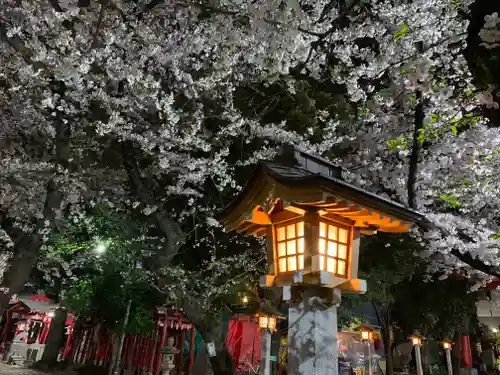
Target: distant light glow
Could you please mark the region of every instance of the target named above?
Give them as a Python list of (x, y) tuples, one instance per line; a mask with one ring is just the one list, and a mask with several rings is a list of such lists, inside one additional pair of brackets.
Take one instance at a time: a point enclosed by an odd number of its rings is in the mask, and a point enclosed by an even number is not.
[(102, 243), (98, 243), (95, 247), (95, 252), (98, 254), (102, 254), (106, 252), (108, 246), (107, 245), (107, 244), (100, 242)]
[(55, 312), (53, 311), (49, 311), (47, 314), (48, 317), (53, 318), (55, 316)]
[(497, 333), (498, 331), (498, 329), (494, 327), (492, 327), (491, 330), (493, 333)]
[(420, 346), (421, 344), (421, 339), (419, 337), (413, 336), (411, 339), (412, 345), (417, 346), (417, 345)]
[(247, 296), (243, 296), (242, 298), (242, 302), (243, 304), (247, 304), (248, 302), (248, 297)]

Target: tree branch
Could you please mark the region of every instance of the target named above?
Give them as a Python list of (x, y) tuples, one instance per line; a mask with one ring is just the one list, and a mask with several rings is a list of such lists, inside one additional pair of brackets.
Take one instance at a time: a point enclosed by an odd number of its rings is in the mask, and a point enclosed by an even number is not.
[[(167, 242), (165, 247), (165, 251), (157, 265), (158, 269), (166, 266), (177, 254), (182, 244), (184, 237), (183, 232), (180, 226), (168, 213), (162, 206), (155, 211), (154, 216), (160, 229), (164, 233)], [(133, 153), (134, 147), (131, 142), (122, 142), (120, 150), (124, 167), (130, 182), (132, 193), (138, 197), (144, 205), (156, 206), (156, 201), (151, 193), (151, 189), (144, 182), (140, 174), (139, 168), (136, 161), (136, 155)]]
[(407, 185), (408, 203), (409, 207), (415, 209), (416, 207), (416, 195), (415, 193), (419, 159), (421, 147), (418, 137), (420, 132), (423, 128), (424, 122), (424, 107), (421, 89), (417, 89), (416, 94), (417, 104), (415, 110), (415, 119), (412, 150), (409, 161), (409, 168)]

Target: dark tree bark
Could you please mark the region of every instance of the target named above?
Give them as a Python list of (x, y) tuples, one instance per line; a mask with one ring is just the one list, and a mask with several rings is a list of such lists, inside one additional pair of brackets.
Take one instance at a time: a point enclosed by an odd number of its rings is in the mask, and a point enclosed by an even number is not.
[[(0, 205), (0, 226), (9, 236), (14, 243), (13, 255), (8, 264), (8, 268), (1, 281), (0, 286), (0, 315), (3, 314), (8, 306), (11, 296), (21, 290), (31, 273), (31, 271), (37, 260), (42, 243), (42, 238), (41, 231), (47, 229), (53, 230), (56, 226), (56, 216), (61, 207), (63, 196), (59, 188), (57, 180), (60, 172), (54, 169), (54, 177), (48, 182), (47, 187), (43, 211), (43, 218), (37, 220), (35, 229), (31, 232), (24, 232), (14, 225), (14, 221), (4, 212)], [(63, 119), (62, 114), (58, 113), (55, 120), (56, 135), (55, 138), (55, 155), (54, 160), (57, 168), (68, 168), (70, 156), (70, 122)], [(61, 88), (62, 83), (53, 82), (53, 90), (64, 93), (63, 87)]]
[(372, 300), (372, 305), (376, 314), (377, 319), (380, 327), (381, 327), (381, 334), (383, 339), (384, 345), (384, 353), (386, 360), (386, 375), (394, 375), (393, 347), (392, 332), (392, 316), (390, 307), (386, 307), (380, 310)]
[(407, 189), (408, 199), (408, 204), (410, 208), (416, 208), (416, 182), (418, 171), (418, 166), (421, 146), (419, 140), (419, 136), (424, 124), (424, 105), (422, 99), (422, 93), (420, 90), (416, 90), (416, 96), (417, 104), (415, 110), (414, 127), (412, 147), (412, 151), (410, 155)]
[(60, 349), (64, 344), (64, 337), (65, 322), (67, 318), (67, 311), (59, 307), (55, 312), (55, 314), (51, 322), (50, 330), (47, 339), (44, 352), (41, 360), (36, 367), (49, 369), (54, 367), (58, 363), (57, 361)]
[[(225, 342), (228, 328), (226, 324), (221, 324), (220, 319), (203, 317), (203, 311), (190, 301), (188, 301), (182, 305), (186, 318), (192, 323), (201, 336), (207, 347), (208, 355), (212, 370), (214, 375), (235, 375), (236, 371), (230, 354)], [(212, 344), (216, 353), (211, 353), (209, 348)]]
[[(493, 86), (492, 94), (496, 102), (499, 102), (498, 93), (500, 93), (500, 59), (498, 58), (500, 54), (500, 47), (490, 49), (483, 46), (483, 42), (479, 34), (485, 23), (484, 16), (496, 13), (500, 13), (500, 3), (496, 1), (484, 0), (476, 0), (470, 7), (470, 14), (466, 16), (469, 21), (466, 49), (462, 50), (470, 71), (472, 75), (474, 84), (480, 89), (487, 89), (489, 85)], [(495, 127), (500, 126), (500, 110), (483, 106), (480, 113), (490, 120), (490, 126)]]

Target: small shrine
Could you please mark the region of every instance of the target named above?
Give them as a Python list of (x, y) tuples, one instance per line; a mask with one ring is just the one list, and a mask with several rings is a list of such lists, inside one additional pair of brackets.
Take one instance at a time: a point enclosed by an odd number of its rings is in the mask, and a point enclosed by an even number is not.
[[(33, 362), (41, 359), (42, 357), (54, 312), (58, 305), (51, 302), (47, 297), (36, 295), (25, 298), (14, 298), (10, 301), (10, 305), (5, 312), (1, 336), (1, 346), (4, 360), (8, 360), (12, 358), (14, 360)], [(67, 324), (71, 324), (71, 319), (68, 319)]]

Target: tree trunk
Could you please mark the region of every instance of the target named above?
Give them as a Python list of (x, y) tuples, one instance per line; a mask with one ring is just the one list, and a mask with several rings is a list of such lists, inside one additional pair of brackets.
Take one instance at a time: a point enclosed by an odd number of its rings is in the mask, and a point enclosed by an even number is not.
[[(0, 275), (1, 279), (0, 286), (0, 315), (3, 315), (5, 311), (8, 307), (11, 296), (21, 291), (24, 285), (30, 276), (32, 269), (36, 262), (38, 257), (40, 247), (42, 243), (38, 234), (26, 234), (15, 233), (20, 236), (12, 256), (8, 261), (7, 269), (3, 275)], [(15, 237), (12, 232), (10, 233), (11, 237)]]
[(216, 350), (216, 356), (210, 357), (210, 361), (212, 369), (214, 375), (235, 375), (235, 370), (231, 355), (230, 354), (228, 349), (224, 346), (221, 350)]
[(200, 334), (207, 347), (208, 356), (212, 369), (214, 375), (235, 375), (236, 373), (232, 358), (225, 343), (225, 339), (227, 334), (228, 324), (223, 324), (220, 318), (216, 320), (212, 318), (204, 319), (201, 309), (191, 303), (183, 303), (183, 309), (186, 317), (191, 321), (195, 328)]
[(392, 319), (391, 312), (390, 308), (386, 307), (385, 309), (378, 309), (375, 302), (372, 301), (372, 305), (377, 317), (378, 323), (381, 328), (381, 332), (384, 344), (384, 353), (386, 360), (386, 371), (385, 375), (393, 375), (394, 373), (393, 351), (392, 332)]
[[(13, 294), (20, 292), (30, 275), (31, 271), (37, 260), (42, 243), (42, 231), (55, 229), (57, 213), (60, 211), (63, 199), (63, 195), (56, 180), (63, 174), (57, 169), (67, 169), (69, 165), (71, 128), (70, 122), (61, 117), (61, 113), (57, 109), (54, 124), (56, 132), (55, 137), (55, 161), (54, 177), (50, 179), (46, 187), (46, 192), (43, 210), (43, 217), (38, 219), (33, 232), (24, 232), (15, 225), (15, 220), (0, 208), (0, 227), (10, 238), (15, 243), (11, 258), (7, 262), (6, 270), (0, 276), (0, 316), (7, 309), (10, 298)], [(65, 85), (61, 82), (51, 81), (60, 87)], [(10, 249), (0, 249), (5, 253)], [(64, 90), (58, 93), (63, 96)]]
[(67, 311), (59, 307), (55, 312), (55, 314), (51, 322), (51, 324), (42, 358), (40, 362), (37, 366), (39, 368), (44, 368), (49, 369), (54, 367), (58, 362), (57, 360), (60, 350), (64, 343), (64, 336), (65, 322), (67, 318)]
[(386, 375), (393, 375), (394, 373), (393, 352), (392, 343), (392, 339), (391, 334), (392, 328), (391, 324), (387, 324), (387, 325), (388, 326), (384, 327), (383, 331), (387, 331), (387, 334), (384, 334), (384, 352), (386, 359)]
[[(211, 325), (200, 322), (194, 326), (197, 329), (207, 346), (207, 350), (212, 369), (214, 375), (235, 375), (236, 372), (234, 366), (231, 356), (225, 342), (226, 332), (221, 332), (223, 328), (220, 324), (218, 329)], [(215, 354), (210, 349), (211, 343), (215, 349)], [(227, 332), (227, 325), (226, 327), (225, 326)]]

